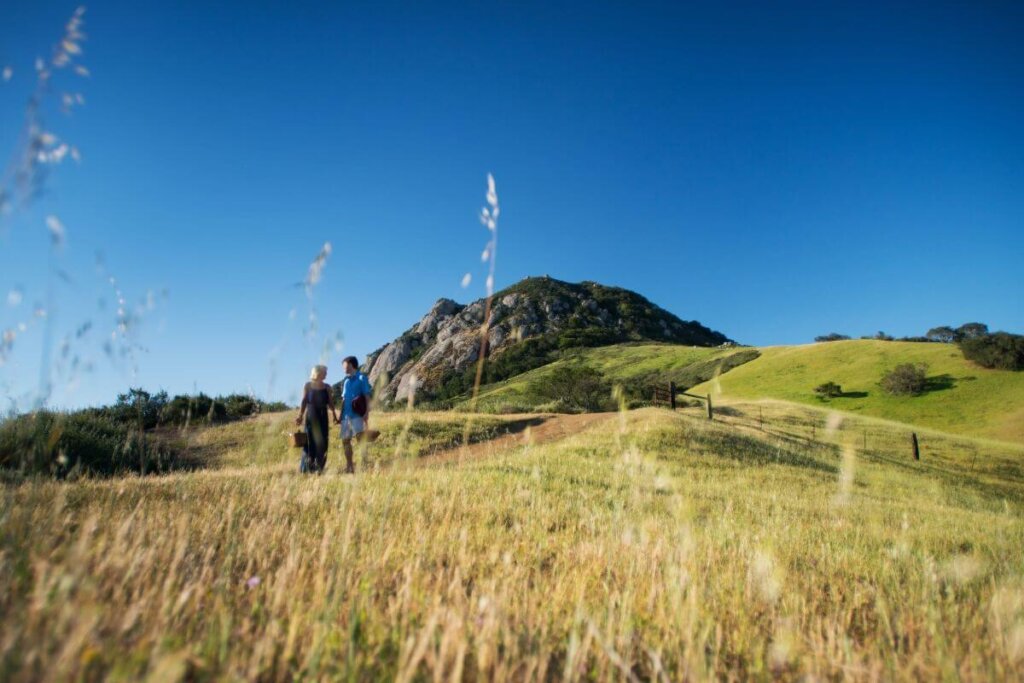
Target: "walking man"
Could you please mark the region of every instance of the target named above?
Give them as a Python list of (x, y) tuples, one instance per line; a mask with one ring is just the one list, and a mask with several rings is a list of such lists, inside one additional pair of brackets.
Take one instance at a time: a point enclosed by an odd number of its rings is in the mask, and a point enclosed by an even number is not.
[(353, 455), (352, 439), (362, 444), (367, 428), (372, 388), (368, 377), (359, 370), (357, 357), (349, 356), (343, 360), (345, 378), (342, 383), (341, 394), (342, 402), (341, 435), (344, 452), (347, 461), (346, 472), (351, 474), (355, 471)]

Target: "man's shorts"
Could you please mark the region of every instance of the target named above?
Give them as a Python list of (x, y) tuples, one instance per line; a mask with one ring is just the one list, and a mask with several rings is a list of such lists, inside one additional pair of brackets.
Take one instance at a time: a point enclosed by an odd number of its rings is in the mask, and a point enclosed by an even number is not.
[(365, 431), (365, 424), (363, 418), (356, 415), (350, 416), (343, 416), (341, 420), (341, 439), (350, 439)]

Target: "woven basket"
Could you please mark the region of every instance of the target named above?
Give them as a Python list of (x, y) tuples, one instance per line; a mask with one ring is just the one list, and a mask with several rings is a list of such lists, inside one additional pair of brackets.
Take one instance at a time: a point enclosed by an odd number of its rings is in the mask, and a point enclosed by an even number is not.
[(305, 447), (307, 442), (306, 434), (304, 431), (288, 432), (288, 436), (291, 446), (298, 448)]

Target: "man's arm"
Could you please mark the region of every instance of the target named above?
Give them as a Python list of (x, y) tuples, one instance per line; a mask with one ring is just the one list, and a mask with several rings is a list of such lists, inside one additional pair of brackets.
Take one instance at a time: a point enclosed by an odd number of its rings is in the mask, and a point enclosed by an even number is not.
[(372, 386), (367, 375), (363, 374), (364, 393), (366, 400), (366, 413), (364, 416), (364, 422), (367, 426), (370, 412), (370, 407), (372, 400)]

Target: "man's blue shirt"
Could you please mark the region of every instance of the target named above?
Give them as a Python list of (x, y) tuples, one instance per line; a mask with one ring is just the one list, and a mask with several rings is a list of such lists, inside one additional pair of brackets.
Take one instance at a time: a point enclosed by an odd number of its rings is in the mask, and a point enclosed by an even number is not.
[(369, 400), (372, 394), (372, 389), (371, 384), (367, 376), (363, 373), (358, 371), (351, 375), (347, 375), (343, 381), (342, 390), (342, 396), (343, 402), (342, 415), (346, 417), (358, 417), (354, 412), (352, 408), (352, 400), (363, 394)]

